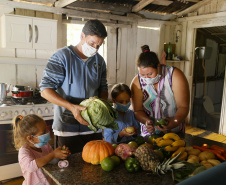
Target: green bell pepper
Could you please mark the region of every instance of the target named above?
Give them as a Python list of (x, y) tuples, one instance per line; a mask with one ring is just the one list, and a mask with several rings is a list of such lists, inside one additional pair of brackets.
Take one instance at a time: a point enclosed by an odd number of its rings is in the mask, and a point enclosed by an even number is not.
[(128, 157), (125, 162), (125, 166), (128, 172), (136, 172), (140, 170), (141, 168), (139, 161), (137, 159), (130, 157)]

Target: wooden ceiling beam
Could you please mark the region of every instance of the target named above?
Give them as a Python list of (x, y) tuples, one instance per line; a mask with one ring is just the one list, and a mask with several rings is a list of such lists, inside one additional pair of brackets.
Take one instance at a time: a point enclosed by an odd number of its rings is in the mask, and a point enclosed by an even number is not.
[(146, 6), (150, 4), (154, 1), (156, 0), (143, 0), (141, 1), (134, 6), (133, 5), (132, 12), (137, 12), (144, 8)]
[(108, 12), (106, 11), (115, 12), (121, 12), (126, 13), (131, 12), (132, 6), (133, 5), (129, 6), (125, 6), (121, 5), (121, 6), (108, 3), (89, 2), (85, 1), (77, 1), (73, 3), (66, 7), (74, 8), (73, 7), (75, 8), (73, 9), (81, 9), (88, 10), (103, 11)]
[(12, 1), (23, 2), (29, 2), (40, 3), (47, 4), (51, 3), (54, 4), (56, 0), (14, 0)]
[(78, 0), (59, 0), (55, 2), (55, 7), (60, 7), (61, 8), (66, 6), (70, 4), (75, 2), (76, 1)]
[(180, 17), (194, 11), (203, 6), (207, 4), (211, 1), (213, 0), (203, 0), (186, 9), (176, 14), (179, 18)]
[(156, 0), (152, 2), (152, 4), (164, 6), (168, 6), (173, 3), (173, 1), (167, 0)]

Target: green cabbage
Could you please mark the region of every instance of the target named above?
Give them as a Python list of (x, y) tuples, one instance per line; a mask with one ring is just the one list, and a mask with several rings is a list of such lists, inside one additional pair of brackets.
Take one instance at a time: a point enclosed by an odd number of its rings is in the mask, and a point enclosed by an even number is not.
[(84, 100), (79, 104), (82, 106), (88, 107), (87, 108), (87, 109), (81, 112), (82, 117), (89, 123), (89, 126), (88, 127), (95, 132), (100, 128), (103, 129), (110, 128), (114, 130), (118, 130), (119, 129), (118, 124), (115, 120), (117, 117), (117, 111), (113, 108), (111, 103), (102, 99), (100, 99), (96, 97), (91, 97), (91, 98)]

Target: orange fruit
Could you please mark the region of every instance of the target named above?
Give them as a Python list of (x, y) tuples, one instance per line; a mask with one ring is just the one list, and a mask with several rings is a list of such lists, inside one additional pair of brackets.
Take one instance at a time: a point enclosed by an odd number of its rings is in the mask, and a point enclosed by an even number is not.
[(134, 141), (130, 141), (128, 144), (133, 146), (137, 148), (138, 146), (138, 144)]
[(106, 157), (108, 158), (104, 158), (101, 163), (101, 166), (104, 171), (109, 171), (113, 170), (113, 169), (115, 165), (114, 160), (110, 157)]
[(120, 158), (118, 156), (114, 155), (112, 156), (111, 157), (111, 158), (114, 162), (115, 166), (118, 166), (120, 163)]
[(115, 150), (118, 145), (116, 144), (112, 144), (112, 145)]

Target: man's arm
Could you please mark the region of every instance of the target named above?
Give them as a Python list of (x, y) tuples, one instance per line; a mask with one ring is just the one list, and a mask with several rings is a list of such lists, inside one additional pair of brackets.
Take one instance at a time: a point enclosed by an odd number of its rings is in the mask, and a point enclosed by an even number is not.
[(76, 120), (80, 122), (81, 124), (86, 125), (90, 125), (82, 118), (81, 114), (81, 111), (86, 109), (87, 108), (79, 105), (77, 105), (73, 104), (69, 102), (63, 98), (54, 90), (50, 88), (46, 88), (41, 92), (41, 96), (54, 104), (55, 104), (59, 106), (64, 107), (72, 112)]

